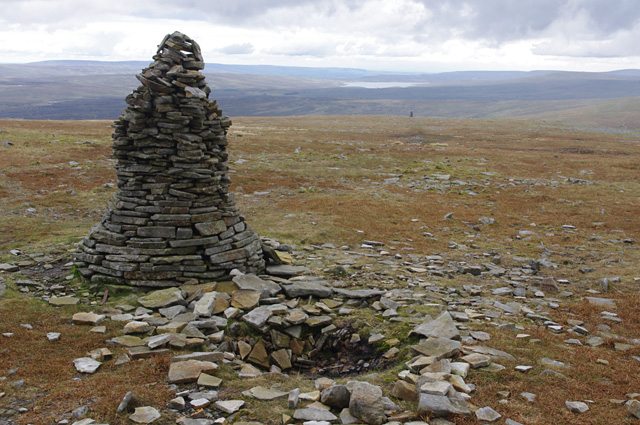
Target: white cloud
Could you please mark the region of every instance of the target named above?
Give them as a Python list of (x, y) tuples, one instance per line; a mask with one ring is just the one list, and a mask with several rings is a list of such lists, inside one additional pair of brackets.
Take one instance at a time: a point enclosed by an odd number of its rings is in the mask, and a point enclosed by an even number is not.
[(230, 55), (247, 54), (252, 54), (255, 50), (251, 43), (243, 43), (241, 44), (234, 44), (226, 46), (220, 49), (220, 52), (224, 54)]
[(208, 62), (313, 66), (338, 66), (426, 72), (461, 69), (583, 69), (587, 63), (595, 70), (614, 69), (621, 65), (630, 66), (640, 55), (640, 11), (635, 0), (620, 0), (613, 5), (608, 0), (239, 0), (224, 2), (216, 0), (149, 0), (142, 2), (127, 0), (2, 0), (3, 12), (0, 16), (0, 42), (4, 47), (2, 60), (17, 62), (58, 59), (149, 60), (165, 34), (179, 30), (198, 41)]

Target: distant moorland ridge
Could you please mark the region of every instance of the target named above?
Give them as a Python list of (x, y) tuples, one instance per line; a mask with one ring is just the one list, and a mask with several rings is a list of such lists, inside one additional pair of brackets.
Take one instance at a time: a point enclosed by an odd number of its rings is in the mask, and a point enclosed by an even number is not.
[[(640, 70), (634, 69), (600, 73), (545, 71), (472, 71), (431, 74), (389, 73), (348, 68), (318, 68), (207, 64), (204, 72), (213, 91), (211, 96), (219, 102), (226, 116), (349, 115), (403, 115), (469, 118), (507, 118), (561, 121), (573, 124), (613, 127), (634, 130), (640, 129)], [(26, 64), (0, 64), (0, 118), (45, 119), (116, 119), (125, 105), (124, 97), (139, 85), (135, 76), (148, 62), (46, 61)]]

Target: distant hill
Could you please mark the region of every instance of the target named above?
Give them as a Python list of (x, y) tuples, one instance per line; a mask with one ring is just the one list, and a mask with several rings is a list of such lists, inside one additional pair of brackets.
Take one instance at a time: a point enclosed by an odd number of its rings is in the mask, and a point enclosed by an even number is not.
[[(232, 116), (274, 116), (326, 114), (344, 115), (349, 114), (407, 115), (476, 118), (511, 118), (561, 120), (568, 122), (604, 123), (608, 126), (640, 129), (637, 106), (640, 96), (640, 70), (632, 69), (601, 73), (542, 71), (523, 72), (513, 71), (470, 71), (433, 74), (395, 74), (347, 68), (318, 68), (208, 64), (204, 72), (213, 91), (212, 97), (218, 100), (225, 114)], [(49, 119), (116, 119), (124, 105), (124, 97), (139, 85), (135, 77), (149, 62), (48, 61), (26, 64), (0, 64), (0, 118)], [(386, 88), (364, 88), (357, 85), (378, 86)]]

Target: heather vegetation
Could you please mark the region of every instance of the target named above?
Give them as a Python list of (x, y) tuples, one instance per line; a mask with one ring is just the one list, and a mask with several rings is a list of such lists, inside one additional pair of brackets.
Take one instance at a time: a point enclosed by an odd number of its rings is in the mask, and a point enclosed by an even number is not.
[[(173, 423), (181, 417), (228, 418), (232, 422), (280, 423), (313, 402), (303, 397), (295, 410), (287, 399), (296, 388), (308, 398), (323, 384), (316, 379), (327, 374), (339, 385), (355, 380), (368, 381), (397, 404), (387, 420), (436, 422), (434, 414), (400, 389), (423, 371), (414, 366), (423, 335), (415, 329), (448, 311), (463, 347), (446, 359), (473, 366), (456, 390), (467, 395), (471, 415), (448, 414), (446, 419), (457, 424), (485, 423), (475, 412), (489, 406), (502, 416), (496, 423), (549, 424), (634, 423), (631, 410), (640, 389), (640, 354), (638, 220), (640, 213), (640, 134), (632, 126), (599, 127), (584, 119), (582, 126), (523, 120), (413, 118), (376, 116), (236, 117), (227, 136), (231, 185), (238, 207), (258, 234), (288, 248), (293, 265), (306, 267), (306, 276), (320, 279), (338, 290), (367, 289), (378, 295), (356, 303), (334, 291), (329, 297), (296, 297), (310, 317), (330, 317), (333, 325), (371, 343), (370, 368), (350, 362), (348, 350), (340, 351), (337, 358), (314, 357), (314, 362), (269, 375), (239, 378), (239, 357), (218, 361), (218, 401), (245, 401), (235, 414), (226, 414), (220, 405), (177, 407), (169, 402), (184, 391), (193, 393), (208, 387), (194, 383), (170, 385), (172, 356), (195, 351), (210, 351), (217, 342), (213, 336), (197, 347), (185, 346), (137, 357), (128, 347), (104, 343), (123, 336), (123, 322), (106, 319), (100, 334), (72, 319), (75, 314), (90, 311), (110, 317), (135, 310), (143, 294), (127, 288), (86, 283), (72, 269), (75, 246), (103, 216), (108, 200), (116, 191), (109, 122), (0, 120), (0, 262), (4, 271), (0, 275), (0, 421), (43, 424), (92, 418), (98, 423), (126, 424), (135, 407), (154, 406), (163, 416), (154, 423)], [(79, 373), (74, 367), (74, 360), (106, 347), (111, 355), (97, 354), (103, 363), (95, 374)], [(237, 339), (253, 345), (267, 336), (239, 320)], [(255, 396), (257, 386), (289, 394), (268, 402)], [(332, 362), (354, 368), (358, 373), (330, 374)], [(74, 306), (53, 306), (50, 299), (73, 297), (79, 300)], [(134, 395), (128, 411), (115, 412), (128, 390)], [(582, 402), (590, 409), (585, 413), (574, 413), (565, 402)], [(483, 346), (508, 354), (501, 355), (473, 352)], [(573, 117), (597, 114), (589, 104)], [(615, 111), (605, 108), (603, 118), (615, 120)], [(235, 337), (227, 330), (222, 339), (230, 343)], [(48, 340), (47, 333), (60, 333), (60, 340)], [(134, 358), (127, 363), (116, 364), (125, 354)], [(226, 292), (226, 283), (215, 290)]]

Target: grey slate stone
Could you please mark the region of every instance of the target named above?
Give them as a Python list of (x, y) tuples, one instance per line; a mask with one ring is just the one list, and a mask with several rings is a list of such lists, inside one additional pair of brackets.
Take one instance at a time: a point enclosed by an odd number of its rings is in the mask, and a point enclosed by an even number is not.
[(351, 382), (346, 386), (350, 389), (351, 395), (349, 403), (349, 412), (355, 417), (360, 419), (370, 425), (381, 425), (388, 421), (384, 412), (384, 404), (382, 400), (382, 392), (381, 388), (366, 382)]
[(266, 269), (267, 274), (274, 276), (288, 278), (292, 277), (306, 274), (310, 272), (308, 268), (300, 266), (284, 265), (268, 265)]
[(273, 312), (266, 306), (262, 306), (255, 308), (248, 313), (242, 316), (242, 320), (247, 323), (252, 327), (258, 330), (262, 330), (271, 316)]
[(415, 334), (427, 337), (436, 337), (459, 340), (460, 338), (460, 334), (448, 311), (445, 311), (434, 319), (421, 324), (412, 330), (409, 335)]
[(418, 414), (431, 415), (435, 417), (440, 417), (452, 414), (460, 414), (469, 415), (470, 413), (463, 400), (461, 404), (459, 399), (453, 403), (449, 398), (445, 396), (426, 394), (422, 393), (420, 396), (417, 411)]
[(138, 303), (147, 308), (153, 309), (158, 308), (169, 307), (178, 304), (183, 304), (185, 303), (182, 291), (178, 288), (167, 288), (169, 289), (164, 289), (153, 291), (142, 297), (138, 298)]
[(586, 413), (589, 409), (588, 405), (586, 403), (578, 401), (566, 401), (565, 404), (569, 411), (573, 413)]
[(332, 385), (322, 391), (320, 401), (327, 406), (339, 408), (341, 409), (349, 406), (350, 397), (350, 393), (345, 385)]
[(334, 293), (348, 298), (363, 299), (375, 297), (385, 295), (386, 291), (371, 289), (359, 289), (351, 290), (340, 288), (334, 288)]
[(516, 361), (515, 357), (503, 351), (484, 346), (472, 346), (468, 347), (465, 347), (465, 349), (476, 353), (488, 355), (493, 359), (504, 359), (512, 361)]
[(261, 291), (261, 298), (268, 298), (276, 296), (281, 291), (281, 287), (277, 284), (271, 281), (262, 279), (253, 274), (235, 276), (232, 280), (237, 285), (238, 289), (245, 290)]
[(314, 408), (304, 408), (295, 410), (293, 418), (297, 420), (308, 421), (335, 421), (338, 419), (334, 414), (329, 411), (324, 409)]
[(475, 412), (477, 419), (481, 421), (490, 422), (495, 422), (503, 416), (490, 407), (486, 406), (479, 409)]
[(461, 346), (460, 342), (444, 338), (428, 338), (425, 342), (411, 346), (411, 349), (418, 354), (426, 356), (432, 356), (439, 360), (439, 359), (451, 357), (460, 351)]
[(286, 293), (287, 297), (292, 298), (311, 296), (319, 298), (329, 298), (333, 293), (333, 289), (320, 283), (315, 282), (297, 282), (287, 285), (283, 284), (281, 289)]

